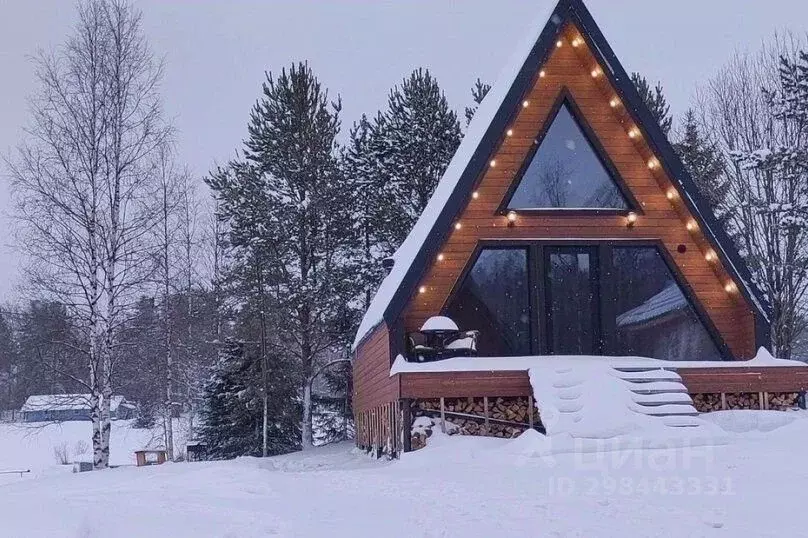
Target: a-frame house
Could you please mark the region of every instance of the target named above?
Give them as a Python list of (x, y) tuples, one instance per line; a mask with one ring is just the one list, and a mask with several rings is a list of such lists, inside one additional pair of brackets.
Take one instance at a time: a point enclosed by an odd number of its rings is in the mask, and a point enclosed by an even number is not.
[[(769, 315), (742, 260), (642, 100), (581, 0), (561, 0), (543, 20), (488, 94), (425, 211), (398, 252), (359, 329), (354, 347), (354, 405), (359, 446), (408, 449), (410, 412), (413, 401), (448, 398), (531, 397), (525, 372), (431, 372), (390, 375), (393, 362), (407, 351), (408, 334), (434, 315), (450, 316), (462, 330), (479, 330), (478, 355), (494, 357), (562, 355), (642, 356), (673, 361), (737, 361), (754, 357), (757, 347), (769, 345)], [(680, 371), (691, 393), (757, 393), (802, 390), (807, 378), (793, 369), (725, 368), (715, 367)]]

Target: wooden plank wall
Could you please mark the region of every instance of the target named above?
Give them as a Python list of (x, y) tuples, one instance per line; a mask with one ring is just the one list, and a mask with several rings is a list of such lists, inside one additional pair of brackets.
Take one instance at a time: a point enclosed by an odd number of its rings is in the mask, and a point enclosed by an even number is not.
[(377, 457), (386, 454), (393, 457), (403, 451), (402, 432), (403, 423), (399, 401), (394, 401), (362, 411), (355, 411), (356, 437), (356, 445), (362, 448), (375, 451)]
[[(414, 399), (457, 398), (468, 397), (499, 396), (508, 397), (533, 395), (527, 371), (481, 371), (479, 372), (441, 372), (400, 374), (402, 397)], [(721, 393), (794, 392), (808, 390), (808, 367), (753, 367), (717, 368), (684, 368), (676, 369), (690, 394), (707, 393)]]
[(401, 451), (401, 427), (400, 410), (398, 401), (400, 396), (399, 377), (390, 377), (391, 358), (390, 353), (390, 335), (386, 325), (381, 323), (357, 348), (353, 363), (353, 404), (355, 416), (357, 445), (367, 449), (375, 449), (379, 455), (383, 453), (395, 454)]
[[(475, 199), (468, 192), (468, 204), (457, 219), (463, 226), (458, 230), (453, 229), (442, 249), (443, 261), (434, 260), (418, 286), (426, 286), (426, 293), (414, 295), (404, 314), (404, 324), (407, 331), (417, 329), (427, 318), (440, 312), (458, 277), (467, 263), (478, 241), (504, 239), (648, 239), (661, 240), (734, 355), (739, 358), (750, 358), (755, 352), (754, 315), (739, 291), (728, 292), (724, 289), (729, 277), (717, 261), (709, 262), (704, 258), (709, 246), (699, 231), (689, 232), (685, 227), (690, 217), (679, 199), (668, 200), (665, 195), (671, 184), (661, 170), (650, 170), (648, 166), (649, 151), (644, 142), (630, 139), (627, 133), (634, 126), (621, 106), (611, 107), (610, 101), (615, 95), (604, 75), (593, 79), (594, 58), (583, 45), (573, 48), (570, 42), (577, 31), (568, 27), (562, 47), (555, 49), (543, 69), (545, 76), (539, 78), (527, 98), (529, 106), (518, 109), (511, 125), (513, 136), (507, 137), (503, 132), (501, 145), (491, 157), (497, 165), (488, 169), (476, 187), (479, 196)], [(509, 186), (546, 119), (553, 104), (564, 87), (568, 89), (625, 182), (642, 206), (642, 214), (633, 228), (628, 228), (624, 216), (556, 216), (520, 215), (514, 227), (508, 227), (506, 217), (496, 214)], [(677, 252), (678, 245), (685, 245), (686, 253)]]
[(391, 359), (390, 354), (390, 335), (386, 325), (381, 324), (358, 346), (353, 363), (353, 407), (358, 411), (364, 411), (399, 399), (399, 383), (398, 378), (390, 378)]

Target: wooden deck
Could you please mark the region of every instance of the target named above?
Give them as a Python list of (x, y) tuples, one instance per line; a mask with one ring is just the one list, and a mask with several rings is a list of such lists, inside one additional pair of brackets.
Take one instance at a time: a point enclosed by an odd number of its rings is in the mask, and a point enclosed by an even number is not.
[[(405, 373), (394, 376), (400, 378), (401, 398), (418, 399), (472, 397), (511, 397), (533, 395), (527, 371), (484, 371), (482, 372), (451, 372)], [(808, 390), (808, 367), (798, 367), (752, 367), (682, 368), (677, 370), (691, 394), (704, 393), (721, 393), (796, 392)]]

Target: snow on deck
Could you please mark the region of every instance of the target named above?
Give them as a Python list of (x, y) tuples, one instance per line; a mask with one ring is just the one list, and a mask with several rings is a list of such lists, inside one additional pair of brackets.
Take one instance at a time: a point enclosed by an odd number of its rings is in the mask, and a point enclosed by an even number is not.
[(527, 371), (535, 400), (548, 436), (534, 438), (529, 449), (533, 453), (584, 452), (604, 450), (603, 443), (608, 443), (613, 448), (634, 448), (709, 445), (723, 444), (725, 436), (715, 424), (700, 417), (676, 369), (681, 368), (714, 368), (807, 366), (803, 363), (774, 358), (762, 348), (754, 359), (747, 361), (723, 362), (702, 361), (678, 362), (638, 357), (560, 356), (456, 358), (432, 363), (408, 363), (399, 355), (391, 370), (391, 375), (414, 372)]
[(620, 369), (645, 368), (659, 368), (667, 370), (707, 368), (789, 367), (808, 367), (805, 362), (775, 358), (764, 348), (760, 348), (755, 358), (749, 360), (729, 361), (670, 361), (641, 357), (570, 356), (483, 357), (461, 357), (427, 363), (408, 363), (400, 354), (396, 359), (391, 369), (390, 375), (410, 373), (419, 373), (499, 371), (527, 371), (544, 363), (593, 362)]

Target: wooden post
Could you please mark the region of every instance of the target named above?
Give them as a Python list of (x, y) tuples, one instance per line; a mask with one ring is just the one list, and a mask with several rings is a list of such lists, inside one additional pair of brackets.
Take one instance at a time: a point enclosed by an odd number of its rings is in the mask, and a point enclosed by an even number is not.
[(484, 411), (485, 423), (486, 433), (488, 433), (490, 424), (489, 419), (489, 403), (488, 398), (486, 395), (484, 398)]
[(529, 411), (528, 409), (529, 419), (529, 428), (532, 429), (534, 428), (534, 412), (533, 410), (534, 406), (533, 399), (532, 395), (528, 397), (528, 405)]
[(728, 406), (727, 405), (726, 393), (722, 392), (721, 395), (721, 402), (722, 410), (727, 410)]
[(441, 396), (440, 401), (441, 424), (441, 430), (444, 434), (446, 433), (446, 429), (445, 420), (446, 420), (445, 413), (445, 398)]
[(761, 410), (765, 409), (764, 404), (764, 394), (763, 392), (759, 392), (759, 407)]
[(768, 410), (770, 408), (769, 403), (769, 395), (768, 391), (763, 393), (764, 397), (764, 409)]
[(412, 450), (411, 439), (412, 424), (411, 409), (411, 403), (409, 399), (404, 399), (402, 402), (402, 419), (403, 441), (403, 452), (409, 452)]

